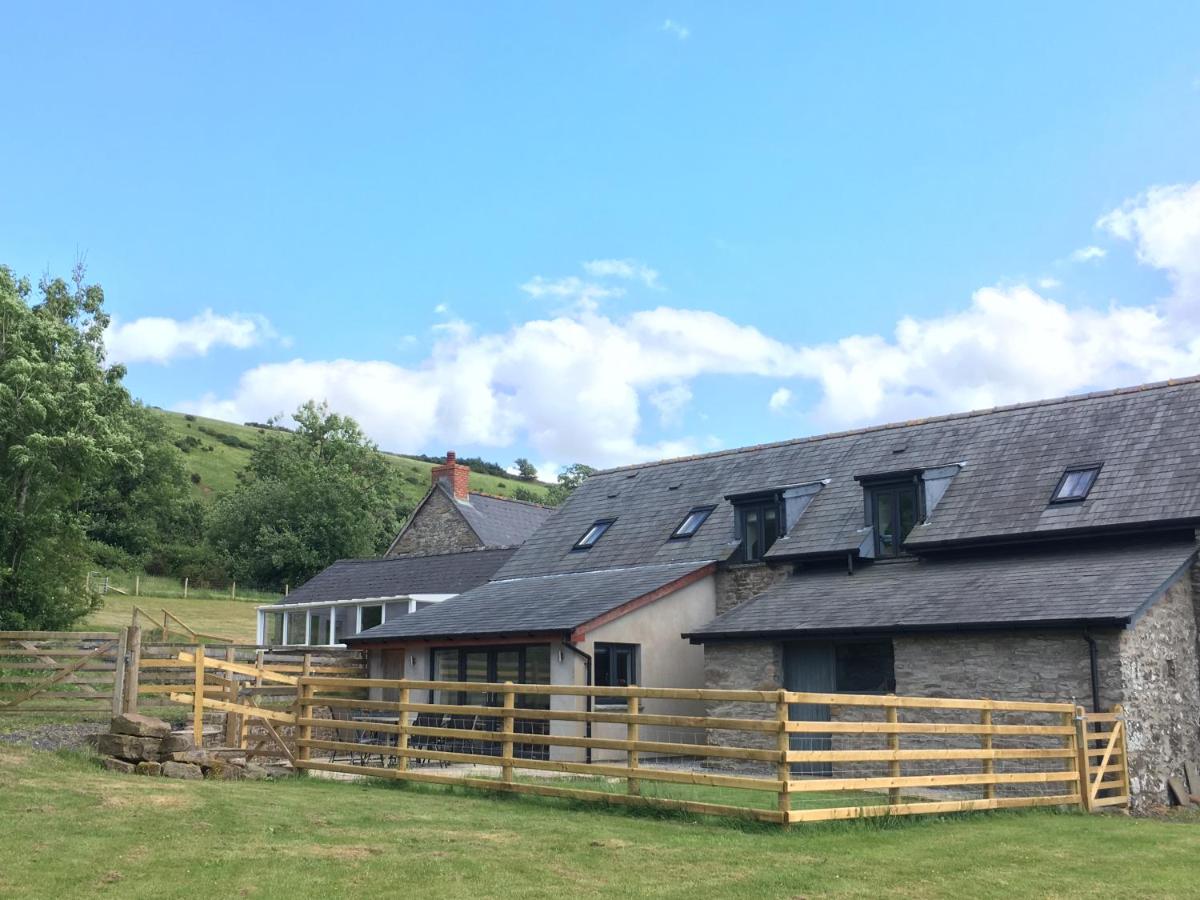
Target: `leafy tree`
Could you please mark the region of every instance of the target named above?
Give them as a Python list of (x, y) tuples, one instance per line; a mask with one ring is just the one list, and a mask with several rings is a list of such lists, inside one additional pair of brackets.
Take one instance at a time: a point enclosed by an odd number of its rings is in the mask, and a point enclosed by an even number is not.
[(140, 452), (136, 457), (120, 461), (110, 477), (86, 490), (83, 504), (91, 518), (88, 533), (93, 542), (93, 556), (103, 567), (144, 568), (149, 572), (201, 576), (197, 561), (204, 558), (202, 506), (189, 489), (188, 477), (163, 421), (140, 404), (130, 404), (120, 412), (120, 425), (133, 439)]
[(534, 481), (537, 477), (537, 470), (528, 459), (523, 457), (515, 460), (514, 464), (519, 478), (526, 481)]
[(596, 471), (593, 467), (580, 463), (576, 463), (565, 468), (557, 477), (557, 483), (549, 488), (545, 502), (549, 505), (561, 505), (581, 483)]
[(407, 510), (402, 507), (400, 475), (377, 451), (353, 419), (330, 412), (327, 406), (309, 401), (294, 413), (295, 431), (269, 430), (255, 449), (236, 489), (216, 502), (207, 529), (214, 548), (225, 558), (230, 576), (261, 586), (301, 583), (337, 559), (369, 557), (386, 549)]
[(517, 486), (511, 493), (511, 499), (540, 504), (546, 504), (547, 500), (533, 491), (523, 486)]
[(9, 268), (0, 266), (0, 629), (64, 629), (97, 605), (99, 598), (87, 592), (89, 512), (82, 503), (91, 486), (103, 483), (124, 467), (138, 464), (142, 450), (122, 424), (131, 399), (122, 384), (123, 366), (104, 366), (103, 333), (109, 320), (103, 309), (103, 290), (97, 285), (85, 285), (83, 267), (76, 266), (71, 283), (47, 277), (38, 284), (38, 301), (30, 303), (31, 289), (28, 279), (17, 279)]

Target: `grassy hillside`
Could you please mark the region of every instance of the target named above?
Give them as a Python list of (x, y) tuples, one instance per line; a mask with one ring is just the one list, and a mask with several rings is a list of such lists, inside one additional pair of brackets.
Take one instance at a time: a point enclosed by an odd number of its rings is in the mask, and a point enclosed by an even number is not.
[[(252, 448), (260, 441), (265, 431), (254, 427), (155, 409), (162, 418), (180, 452), (186, 471), (200, 476), (194, 488), (203, 498), (210, 499), (232, 489), (237, 484), (237, 472), (246, 465)], [(385, 459), (400, 471), (404, 482), (405, 498), (414, 505), (428, 489), (432, 464), (399, 455), (384, 452)], [(470, 483), (472, 490), (510, 497), (515, 489), (522, 487), (540, 496), (545, 496), (546, 487), (539, 483), (522, 482), (515, 479), (503, 479), (484, 474), (472, 473)]]

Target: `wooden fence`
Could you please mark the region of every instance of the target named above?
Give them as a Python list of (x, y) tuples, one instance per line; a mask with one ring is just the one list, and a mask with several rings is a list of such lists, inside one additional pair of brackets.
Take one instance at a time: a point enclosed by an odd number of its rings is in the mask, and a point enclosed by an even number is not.
[(203, 740), (205, 718), (222, 720), (218, 743), (254, 754), (286, 756), (300, 769), (437, 783), (609, 803), (746, 817), (776, 823), (1066, 804), (1087, 810), (1129, 805), (1130, 787), (1123, 712), (1088, 713), (1070, 704), (866, 695), (422, 681), (366, 678), (362, 653), (334, 648), (271, 648), (248, 645), (195, 645), (142, 640), (139, 628), (110, 633), (0, 632), (0, 713), (25, 712), (72, 717), (136, 710), (189, 717), (198, 740)]
[(1094, 810), (1115, 806), (1127, 807), (1130, 802), (1130, 788), (1123, 708), (1118, 704), (1108, 713), (1087, 713), (1079, 708), (1080, 736), (1079, 743), (1081, 780), (1083, 788), (1083, 802), (1088, 810)]
[[(808, 693), (496, 684), (301, 676), (298, 686), (295, 752), (297, 768), (595, 801), (748, 817), (779, 824), (872, 816), (922, 814), (1049, 805), (1088, 807), (1082, 785), (1081, 720), (1072, 704)], [(339, 697), (350, 688), (368, 688), (377, 700)], [(698, 713), (668, 712), (683, 705), (699, 707)], [(1110, 754), (1100, 768), (1125, 764)], [(713, 708), (730, 714), (708, 715)]]
[(121, 709), (124, 701), (124, 666), (127, 632), (76, 632), (10, 631), (0, 633), (0, 713), (34, 713), (73, 718), (82, 715), (106, 714)]

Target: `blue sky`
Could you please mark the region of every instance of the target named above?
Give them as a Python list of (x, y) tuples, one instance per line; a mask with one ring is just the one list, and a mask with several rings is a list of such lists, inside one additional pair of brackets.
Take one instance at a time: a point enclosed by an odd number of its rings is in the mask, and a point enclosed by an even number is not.
[(1200, 372), (1200, 8), (1194, 4), (729, 4), (631, 4), (354, 5), (345, 10), (293, 4), (218, 5), (29, 4), (6, 11), (0, 89), (8, 125), (0, 150), (0, 262), (23, 274), (64, 273), (81, 253), (115, 316), (110, 355), (128, 362), (130, 388), (149, 403), (241, 420), (266, 418), (313, 395), (357, 416), (387, 449), (478, 454), (505, 462), (525, 454), (545, 468), (580, 460), (604, 465)]

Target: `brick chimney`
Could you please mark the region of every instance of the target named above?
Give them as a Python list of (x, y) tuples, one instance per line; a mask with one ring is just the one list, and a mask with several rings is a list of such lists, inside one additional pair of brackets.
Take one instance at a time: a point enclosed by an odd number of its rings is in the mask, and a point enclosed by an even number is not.
[(432, 483), (436, 485), (440, 482), (445, 482), (455, 498), (464, 502), (468, 500), (470, 468), (466, 466), (458, 464), (455, 451), (447, 451), (445, 464), (433, 468), (431, 472)]

